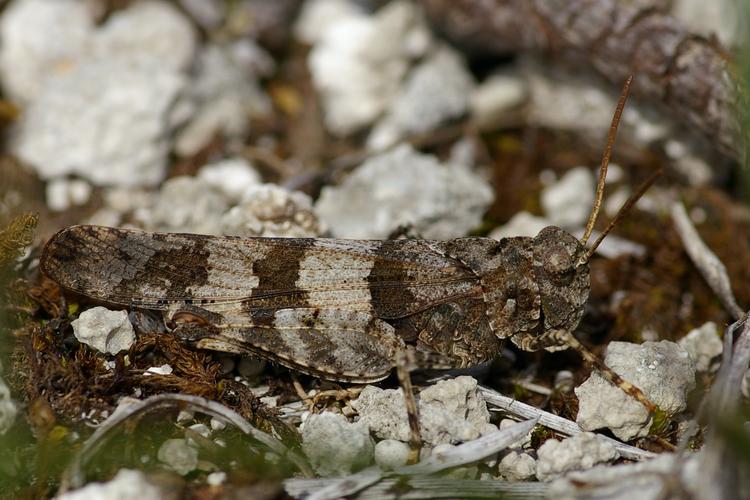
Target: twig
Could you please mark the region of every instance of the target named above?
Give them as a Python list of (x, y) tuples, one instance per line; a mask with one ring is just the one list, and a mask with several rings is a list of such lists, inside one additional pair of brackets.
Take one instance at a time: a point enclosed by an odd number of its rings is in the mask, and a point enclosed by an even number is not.
[(290, 485), (293, 490), (296, 480), (289, 480), (285, 481), (285, 487), (290, 494), (294, 496), (306, 496), (306, 500), (324, 500), (341, 498), (353, 495), (378, 482), (383, 478), (384, 472), (378, 466), (373, 466), (345, 477), (322, 482), (319, 480), (307, 480), (308, 489), (305, 492), (301, 491), (296, 494), (290, 491)]
[(540, 419), (534, 418), (513, 425), (505, 429), (497, 431), (439, 453), (434, 452), (430, 457), (415, 465), (409, 465), (398, 468), (394, 472), (401, 475), (433, 474), (447, 469), (480, 461), (503, 450), (529, 433)]
[[(479, 386), (481, 391), (487, 403), (495, 406), (510, 414), (523, 419), (538, 418), (539, 424), (566, 435), (570, 436), (584, 432), (575, 422), (569, 420), (510, 398), (484, 386)], [(638, 460), (656, 457), (654, 453), (631, 446), (603, 435), (598, 436), (612, 443), (623, 458)]]
[[(545, 498), (545, 494), (548, 488), (548, 483), (530, 482), (517, 482), (458, 479), (449, 477), (429, 476), (416, 476), (412, 477), (395, 477), (385, 478), (356, 495), (357, 500), (414, 499), (453, 498), (478, 498), (485, 499), (489, 498), (518, 499), (531, 500)], [(329, 486), (332, 483), (341, 481), (337, 478), (324, 478), (320, 479), (290, 479), (285, 481), (284, 486), (287, 493), (296, 498), (312, 498), (311, 494)]]
[(725, 267), (719, 259), (702, 240), (689, 218), (684, 206), (681, 202), (675, 202), (672, 206), (671, 213), (676, 229), (690, 258), (710, 287), (734, 319), (738, 320), (744, 316), (744, 312), (737, 303), (731, 288), (730, 281)]

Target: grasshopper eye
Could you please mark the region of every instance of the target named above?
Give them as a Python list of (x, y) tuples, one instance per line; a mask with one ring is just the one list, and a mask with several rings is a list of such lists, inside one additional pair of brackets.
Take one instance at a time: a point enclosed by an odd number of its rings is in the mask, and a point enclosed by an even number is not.
[(543, 263), (544, 271), (553, 283), (558, 286), (566, 286), (570, 284), (574, 275), (574, 263), (572, 257), (565, 248), (559, 247), (550, 249), (545, 255)]

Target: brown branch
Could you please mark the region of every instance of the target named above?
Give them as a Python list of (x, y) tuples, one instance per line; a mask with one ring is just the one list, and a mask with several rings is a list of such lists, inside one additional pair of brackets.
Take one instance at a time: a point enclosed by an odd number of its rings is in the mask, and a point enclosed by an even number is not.
[(667, 105), (676, 119), (700, 130), (714, 142), (719, 150), (738, 159), (744, 155), (745, 137), (742, 132), (739, 96), (745, 93), (740, 91), (725, 53), (717, 43), (691, 33), (680, 21), (659, 9), (620, 0), (421, 0), (434, 24), (457, 43), (467, 47), (498, 54), (524, 50), (542, 52), (552, 57), (582, 62), (593, 68), (611, 82), (618, 85), (631, 74), (635, 74), (634, 93), (649, 99), (660, 101)]

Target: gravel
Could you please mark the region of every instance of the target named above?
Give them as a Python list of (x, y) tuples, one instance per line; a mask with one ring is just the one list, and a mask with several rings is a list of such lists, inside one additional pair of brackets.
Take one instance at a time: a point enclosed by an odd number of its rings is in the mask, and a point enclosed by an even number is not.
[(198, 465), (198, 451), (187, 443), (185, 439), (168, 439), (160, 447), (157, 454), (158, 460), (179, 474), (184, 476), (196, 469)]
[(6, 433), (11, 427), (15, 421), (16, 416), (18, 412), (18, 407), (11, 397), (10, 389), (1, 376), (0, 378), (0, 436)]
[[(675, 343), (668, 341), (646, 342), (640, 345), (623, 342), (610, 342), (604, 362), (627, 381), (640, 388), (650, 400), (669, 415), (676, 415), (686, 409), (688, 393), (695, 387), (695, 365), (686, 351)], [(646, 408), (619, 388), (611, 384), (594, 371), (589, 379), (574, 390), (580, 402), (576, 422), (585, 430), (593, 430), (601, 428), (609, 428), (615, 436), (625, 441), (648, 435), (652, 420)]]
[(719, 358), (723, 351), (723, 343), (719, 335), (718, 328), (714, 322), (708, 322), (700, 327), (692, 330), (684, 337), (677, 342), (685, 350), (693, 361), (698, 372), (712, 372), (719, 368)]
[(110, 481), (102, 483), (98, 482), (91, 483), (80, 489), (64, 493), (55, 498), (62, 500), (97, 500), (106, 499), (129, 500), (162, 500), (164, 496), (161, 490), (156, 486), (148, 482), (144, 473), (138, 470), (121, 469)]
[(613, 444), (600, 438), (595, 433), (585, 432), (560, 441), (549, 439), (537, 450), (538, 458), (536, 465), (536, 477), (542, 481), (549, 481), (560, 477), (569, 471), (590, 469), (596, 464), (613, 461), (619, 456)]
[[(477, 390), (477, 381), (471, 377), (461, 376), (454, 379), (444, 380), (426, 388), (419, 395), (420, 427), (423, 441), (431, 446), (447, 443), (453, 444), (472, 440), (497, 429), (489, 423), (489, 413), (482, 395)], [(374, 386), (367, 386), (356, 400), (350, 404), (359, 413), (361, 422), (368, 426), (371, 432), (380, 439), (393, 439), (404, 442), (409, 441), (409, 427), (401, 389), (381, 389)]]
[[(64, 68), (77, 59), (84, 50), (94, 30), (94, 13), (89, 4), (74, 0), (29, 0), (21, 1), (17, 0), (10, 3), (0, 19), (0, 80), (5, 94), (16, 103), (25, 104), (36, 98), (50, 76), (58, 75), (64, 72)], [(59, 22), (62, 17), (66, 22)]]
[(373, 461), (374, 444), (371, 438), (366, 424), (362, 422), (350, 423), (342, 414), (326, 413), (308, 415), (301, 428), (301, 433), (303, 442), (302, 448), (317, 473), (323, 476), (344, 475), (368, 465)]
[(524, 481), (533, 479), (536, 475), (537, 460), (527, 453), (511, 450), (499, 461), (498, 470), (500, 476), (509, 481)]
[(419, 153), (408, 145), (400, 145), (391, 151), (374, 156), (361, 165), (338, 186), (328, 186), (324, 188), (315, 206), (316, 212), (329, 227), (334, 236), (345, 238), (386, 238), (401, 225), (409, 225), (418, 233), (427, 238), (445, 239), (463, 236), (480, 223), (485, 211), (493, 199), (492, 190), (486, 180), (466, 166), (440, 163), (435, 157)]
[(385, 439), (376, 443), (374, 450), (374, 458), (376, 463), (381, 469), (388, 470), (397, 468), (406, 464), (410, 450), (408, 444), (394, 439)]
[[(314, 84), (323, 104), (325, 124), (331, 133), (342, 136), (356, 132), (373, 123), (384, 111), (397, 93), (413, 59), (424, 54), (429, 46), (429, 35), (416, 6), (410, 2), (394, 1), (380, 9), (375, 16), (344, 15), (331, 21), (327, 27), (321, 26), (322, 33), (312, 35), (317, 41), (310, 53), (308, 63)], [(298, 32), (305, 33), (307, 28), (299, 27)]]
[(456, 51), (446, 46), (441, 46), (432, 53), (411, 71), (402, 87), (390, 103), (383, 118), (374, 128), (367, 141), (367, 148), (374, 150), (384, 149), (412, 135), (425, 133), (434, 130), (451, 119), (459, 118), (468, 111), (468, 99), (473, 90), (474, 80), (463, 59)]
[(546, 218), (554, 225), (566, 229), (573, 229), (584, 225), (588, 219), (594, 201), (595, 191), (595, 180), (592, 171), (586, 167), (579, 166), (571, 169), (567, 172), (555, 183), (543, 189), (540, 199)]
[[(22, 118), (14, 128), (10, 147), (23, 162), (31, 165), (44, 180), (75, 174), (97, 185), (155, 185), (164, 178), (172, 131), (189, 115), (188, 108), (177, 105), (189, 81), (186, 71), (195, 57), (196, 43), (194, 30), (188, 20), (168, 2), (143, 1), (115, 13), (98, 29), (90, 30), (80, 6), (72, 9), (76, 32), (65, 34), (62, 42), (55, 37), (63, 34), (59, 29), (48, 29), (50, 11), (39, 15), (39, 21), (24, 27), (25, 37), (43, 39), (35, 43), (39, 48), (59, 44), (66, 59), (65, 71), (50, 72), (41, 78), (35, 68), (55, 62), (47, 57), (31, 59), (13, 68), (13, 73), (34, 75), (37, 87), (28, 93)], [(14, 54), (13, 47), (25, 45), (22, 40), (10, 44), (5, 53)], [(14, 34), (19, 28), (11, 27), (6, 30)]]
[(102, 353), (115, 354), (129, 349), (136, 339), (135, 333), (126, 311), (114, 311), (98, 306), (82, 312), (78, 318), (72, 322), (74, 334), (78, 341), (85, 344)]

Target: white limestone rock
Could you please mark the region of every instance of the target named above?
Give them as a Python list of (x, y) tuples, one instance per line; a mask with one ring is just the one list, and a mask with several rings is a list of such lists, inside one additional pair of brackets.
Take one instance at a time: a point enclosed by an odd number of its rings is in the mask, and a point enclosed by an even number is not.
[(311, 414), (305, 419), (301, 428), (302, 448), (317, 473), (323, 476), (341, 476), (367, 466), (372, 462), (374, 450), (374, 444), (369, 434), (367, 426), (362, 422), (350, 423), (343, 415), (326, 412), (319, 414)]
[(536, 474), (536, 461), (532, 456), (527, 453), (515, 450), (510, 450), (500, 461), (498, 470), (500, 475), (505, 479), (509, 481), (526, 481), (534, 478)]
[(2, 378), (0, 376), (0, 437), (7, 432), (13, 424), (18, 412), (17, 406), (15, 402), (11, 397), (10, 389)]
[[(192, 25), (171, 3), (158, 1), (141, 1), (113, 14), (102, 27), (87, 33), (78, 50), (70, 53), (64, 71), (51, 72), (41, 79), (12, 134), (11, 149), (20, 159), (33, 167), (43, 179), (75, 174), (98, 185), (155, 185), (163, 179), (173, 130), (190, 114), (188, 102), (181, 100), (189, 79), (185, 73), (194, 59), (196, 40)], [(46, 26), (32, 24), (37, 31)]]
[(316, 212), (329, 227), (334, 236), (345, 238), (386, 238), (399, 226), (408, 225), (426, 238), (445, 239), (463, 236), (480, 223), (485, 211), (493, 199), (493, 191), (486, 180), (464, 165), (440, 164), (434, 156), (420, 154), (408, 145), (401, 145), (391, 151), (374, 156), (361, 165), (338, 186), (324, 188), (315, 206)]
[(365, 14), (359, 6), (348, 0), (307, 0), (303, 5), (294, 26), (293, 33), (296, 40), (311, 45), (318, 43), (332, 26), (347, 18), (362, 18)]
[(389, 105), (384, 117), (375, 127), (368, 138), (367, 145), (369, 149), (376, 150), (384, 149), (411, 135), (425, 133), (435, 129), (449, 120), (457, 118), (465, 114), (468, 108), (468, 99), (474, 87), (474, 80), (461, 56), (455, 50), (442, 45), (411, 71), (402, 87)]
[[(557, 66), (545, 64), (532, 56), (522, 56), (519, 66), (522, 74), (526, 80), (529, 94), (528, 104), (526, 108), (527, 121), (531, 124), (552, 129), (572, 131), (583, 135), (595, 141), (603, 141), (608, 131), (620, 91), (592, 73), (566, 71)], [(620, 135), (624, 135), (640, 144), (650, 145), (676, 134), (667, 116), (652, 107), (642, 106), (630, 100), (623, 113), (620, 126)]]
[(409, 445), (401, 441), (390, 439), (385, 439), (376, 443), (374, 450), (374, 458), (376, 463), (381, 469), (388, 470), (397, 468), (406, 464), (410, 451)]
[(207, 30), (217, 29), (224, 20), (227, 9), (226, 3), (222, 0), (179, 0), (181, 6), (200, 26)]
[(340, 136), (351, 134), (371, 124), (386, 108), (396, 93), (412, 59), (424, 54), (430, 44), (430, 36), (417, 6), (409, 2), (396, 1), (388, 4), (377, 12), (374, 16), (348, 15), (331, 24), (319, 37), (309, 56), (308, 63), (314, 84), (323, 104), (325, 124), (329, 131)]
[[(482, 395), (477, 390), (477, 381), (471, 377), (463, 376), (453, 379), (445, 380), (427, 388), (420, 393), (418, 403), (420, 418), (420, 426), (423, 441), (432, 446), (446, 443), (451, 444), (473, 440), (488, 432), (489, 413)], [(367, 386), (352, 406), (360, 415), (360, 422), (364, 422), (379, 439), (393, 439), (406, 442), (409, 438), (409, 426), (401, 388), (384, 390), (373, 386)]]
[(178, 132), (175, 141), (175, 152), (180, 156), (187, 157), (196, 153), (218, 134), (230, 141), (240, 141), (250, 129), (252, 118), (267, 115), (271, 112), (271, 102), (258, 83), (259, 67), (273, 65), (273, 61), (265, 51), (249, 40), (243, 40), (227, 46), (209, 45), (200, 50), (196, 63), (196, 74), (187, 90), (195, 109), (187, 124)]
[(593, 433), (587, 432), (559, 441), (549, 438), (538, 450), (538, 459), (536, 463), (536, 476), (541, 481), (548, 481), (558, 478), (571, 471), (589, 469), (598, 464), (615, 460), (619, 455), (613, 444), (601, 438)]
[(490, 417), (484, 397), (478, 390), (477, 380), (469, 376), (461, 376), (451, 379), (442, 380), (422, 390), (419, 395), (419, 403), (420, 411), (424, 411), (424, 415), (419, 420), (424, 433), (432, 436), (430, 440), (434, 444), (463, 442), (475, 439), (487, 432), (487, 427)]
[(548, 226), (553, 225), (552, 222), (545, 218), (533, 215), (525, 211), (521, 211), (514, 215), (506, 224), (495, 229), (488, 236), (499, 241), (502, 238), (519, 236), (534, 237), (543, 229)]
[[(675, 343), (668, 341), (646, 342), (640, 345), (624, 342), (610, 342), (604, 362), (627, 381), (640, 388), (650, 400), (669, 415), (675, 415), (686, 409), (688, 392), (695, 386), (695, 365), (686, 351)], [(585, 430), (593, 430), (605, 427), (610, 429), (616, 437), (624, 441), (648, 435), (652, 420), (646, 408), (619, 388), (609, 383), (594, 371), (589, 379), (574, 390), (580, 402), (576, 422)]]
[(237, 157), (238, 158), (228, 158), (205, 165), (198, 172), (197, 177), (205, 182), (226, 196), (228, 200), (234, 203), (239, 202), (246, 190), (251, 186), (256, 185), (261, 183), (261, 176), (246, 159)]
[(613, 500), (628, 500), (636, 498), (640, 500), (659, 500), (664, 498), (665, 488), (670, 487), (665, 484), (665, 479), (679, 483), (685, 494), (692, 498), (712, 498), (701, 494), (706, 492), (706, 480), (700, 469), (702, 461), (701, 453), (676, 455), (669, 453), (663, 453), (652, 459), (615, 465), (601, 464), (587, 470), (569, 472), (566, 476), (550, 483), (546, 498), (566, 499), (595, 498)]
[(73, 206), (83, 205), (89, 201), (92, 191), (91, 185), (86, 181), (79, 179), (72, 179), (61, 178), (54, 179), (47, 183), (45, 190), (46, 200), (48, 208), (54, 211), (63, 211)]
[(115, 354), (129, 349), (136, 339), (133, 327), (128, 318), (128, 313), (124, 311), (114, 311), (98, 306), (82, 312), (77, 319), (72, 322), (74, 334), (79, 341), (102, 353)]
[(15, 0), (7, 6), (0, 19), (0, 79), (5, 93), (11, 100), (24, 104), (34, 100), (50, 75), (58, 75), (67, 71), (71, 63), (77, 59), (86, 46), (94, 29), (94, 14), (91, 4), (75, 0)]
[(151, 67), (110, 58), (81, 61), (70, 68), (68, 72), (50, 77), (35, 99), (26, 110), (14, 131), (11, 146), (15, 154), (23, 161), (33, 166), (43, 179), (75, 174), (97, 185), (153, 185), (161, 181), (164, 175), (170, 142), (170, 112), (187, 81), (184, 75), (169, 71), (158, 71)]
[(183, 476), (188, 474), (197, 468), (198, 464), (198, 451), (193, 447), (189, 445), (185, 439), (167, 439), (160, 447), (157, 454), (159, 461), (166, 465), (171, 469)]
[(715, 37), (726, 47), (730, 49), (736, 49), (746, 42), (748, 35), (748, 25), (745, 11), (742, 5), (730, 0), (717, 0), (710, 2), (706, 2), (698, 0), (676, 0), (671, 3), (671, 11), (674, 16), (684, 23), (690, 31), (707, 37)]
[(323, 228), (313, 210), (311, 197), (299, 191), (291, 191), (274, 184), (254, 184), (247, 187), (243, 193), (241, 203), (233, 207), (222, 216), (220, 221), (222, 233), (226, 235), (243, 236), (288, 237), (319, 237), (323, 232)]
[(541, 204), (546, 216), (554, 225), (567, 229), (577, 228), (585, 224), (589, 216), (594, 201), (595, 191), (595, 180), (593, 174), (589, 168), (580, 166), (569, 170), (555, 183), (543, 189), (541, 196)]
[(220, 221), (223, 213), (228, 209), (228, 201), (207, 182), (199, 178), (187, 176), (178, 176), (170, 179), (163, 184), (151, 207), (145, 207), (136, 213), (136, 219), (145, 229), (153, 231), (180, 232), (220, 235), (222, 231)]
[(526, 101), (528, 97), (527, 83), (520, 75), (515, 72), (506, 71), (506, 72), (492, 74), (474, 89), (469, 99), (469, 104), (472, 121), (481, 129), (492, 129), (502, 122), (508, 113), (518, 110)]
[(146, 476), (139, 470), (120, 469), (112, 480), (104, 483), (95, 482), (88, 484), (82, 488), (64, 493), (54, 498), (61, 500), (100, 500), (104, 499), (129, 500), (162, 500), (164, 496), (161, 490), (156, 486), (147, 481)]
[(185, 17), (173, 3), (159, 0), (142, 0), (131, 4), (128, 8), (114, 12), (103, 26), (94, 33), (88, 48), (88, 57), (95, 58), (130, 60), (148, 64), (163, 70), (180, 71), (187, 70), (194, 59), (197, 46), (197, 35), (189, 19)]
[(719, 335), (717, 325), (712, 322), (708, 322), (700, 327), (692, 330), (684, 337), (678, 341), (678, 344), (687, 351), (694, 363), (698, 372), (712, 372), (719, 368), (719, 358), (723, 351), (723, 343)]

